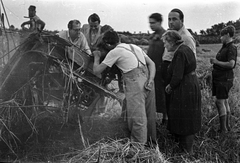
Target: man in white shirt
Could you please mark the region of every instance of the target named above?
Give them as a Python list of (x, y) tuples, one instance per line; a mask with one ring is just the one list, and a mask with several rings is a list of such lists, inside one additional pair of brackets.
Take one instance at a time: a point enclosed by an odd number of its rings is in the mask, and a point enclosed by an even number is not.
[[(95, 74), (99, 74), (108, 67), (112, 67), (114, 64), (122, 71), (122, 75), (124, 86), (124, 91), (126, 98), (127, 107), (127, 111), (128, 127), (130, 131), (130, 137), (132, 142), (138, 142), (144, 145), (147, 143), (156, 143), (156, 109), (155, 96), (154, 79), (156, 70), (154, 62), (151, 60), (141, 48), (135, 45), (131, 44), (120, 43), (119, 37), (116, 31), (109, 31), (104, 34), (102, 41), (102, 49), (109, 51), (103, 61), (100, 63), (101, 51), (94, 51), (94, 60), (93, 71)], [(98, 49), (101, 50), (101, 48)]]
[[(77, 63), (77, 64), (81, 66), (81, 64), (83, 61), (83, 60), (80, 53), (78, 53), (78, 50), (80, 50), (86, 53), (91, 56), (92, 54), (87, 42), (87, 41), (84, 35), (81, 31), (81, 24), (79, 20), (70, 20), (68, 24), (68, 30), (65, 30), (61, 31), (58, 33), (59, 37), (60, 37), (66, 40), (72, 44), (73, 46), (68, 49), (68, 54), (70, 59)], [(76, 49), (77, 46), (78, 49)], [(76, 47), (74, 47), (75, 45)]]
[[(184, 23), (184, 16), (183, 12), (179, 9), (175, 9), (177, 8), (171, 10), (168, 16), (168, 23), (169, 29), (179, 31), (177, 32), (181, 35), (183, 42), (184, 40), (184, 44), (190, 47), (194, 53), (196, 58), (196, 42), (195, 40), (189, 31), (185, 28)], [(164, 56), (163, 54), (163, 60), (165, 61), (169, 61), (171, 62), (174, 53), (173, 52), (169, 53), (165, 48)]]

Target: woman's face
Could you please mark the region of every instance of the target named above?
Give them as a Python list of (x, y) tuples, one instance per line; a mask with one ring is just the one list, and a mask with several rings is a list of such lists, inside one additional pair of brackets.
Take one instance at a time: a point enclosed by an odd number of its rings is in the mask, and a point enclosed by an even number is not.
[(173, 48), (173, 43), (172, 43), (165, 38), (167, 37), (164, 37), (163, 40), (164, 46), (168, 51), (169, 52), (174, 51)]

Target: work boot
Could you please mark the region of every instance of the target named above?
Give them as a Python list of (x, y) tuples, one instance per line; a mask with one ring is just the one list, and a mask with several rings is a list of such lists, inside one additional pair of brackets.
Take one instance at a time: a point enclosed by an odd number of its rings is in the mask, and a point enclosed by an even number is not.
[(231, 113), (229, 112), (227, 112), (226, 126), (227, 130), (230, 131), (231, 131), (230, 121), (231, 117)]
[(227, 117), (228, 116), (224, 115), (219, 117), (220, 125), (220, 131), (219, 129), (220, 133), (227, 133), (227, 131), (228, 131), (226, 126), (227, 122), (226, 124), (227, 118)]

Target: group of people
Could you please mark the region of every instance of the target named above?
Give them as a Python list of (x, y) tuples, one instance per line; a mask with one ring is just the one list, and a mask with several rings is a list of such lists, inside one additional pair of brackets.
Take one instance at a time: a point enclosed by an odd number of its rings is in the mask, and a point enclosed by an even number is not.
[[(150, 27), (153, 31), (149, 39), (149, 47), (146, 53), (138, 46), (133, 44), (121, 43), (118, 33), (109, 26), (101, 26), (99, 16), (95, 13), (89, 16), (88, 20), (88, 24), (84, 24), (81, 29), (81, 24), (79, 20), (71, 20), (68, 24), (68, 30), (59, 32), (59, 36), (65, 39), (78, 47), (94, 58), (93, 69), (94, 74), (101, 76), (104, 70), (115, 66), (121, 73), (119, 79), (121, 84), (119, 86), (124, 90), (127, 122), (130, 133), (130, 137), (131, 141), (140, 143), (143, 145), (157, 144), (156, 121), (156, 112), (163, 113), (163, 118), (162, 122), (174, 137), (178, 143), (181, 150), (188, 153), (193, 153), (193, 148), (194, 136), (201, 128), (201, 93), (197, 76), (195, 71), (197, 66), (196, 59), (196, 44), (195, 40), (189, 31), (184, 27), (184, 13), (179, 9), (175, 8), (170, 11), (168, 15), (168, 23), (169, 29), (165, 30), (162, 26), (163, 19), (161, 13), (154, 13), (149, 16), (149, 21)], [(221, 32), (221, 38), (223, 45), (216, 58), (209, 61), (213, 64), (213, 96), (216, 96), (216, 104), (220, 119), (220, 132), (225, 133), (230, 130), (229, 124), (230, 108), (228, 102), (228, 94), (230, 89), (233, 85), (233, 69), (236, 65), (237, 49), (233, 43), (233, 38), (235, 30), (233, 26), (226, 26)], [(103, 101), (102, 105), (107, 105)]]
[[(146, 145), (152, 144), (153, 145), (157, 143), (156, 124), (156, 112), (163, 112), (163, 122), (166, 123), (169, 131), (179, 143), (182, 150), (192, 154), (193, 146), (194, 134), (200, 130), (201, 126), (201, 94), (197, 77), (195, 72), (196, 66), (196, 49), (195, 40), (183, 24), (184, 16), (181, 10), (177, 9), (172, 9), (168, 16), (169, 24), (169, 30), (165, 30), (162, 26), (162, 16), (158, 13), (154, 13), (149, 16), (150, 27), (154, 32), (150, 38), (149, 47), (146, 53), (139, 47), (133, 44), (121, 43), (117, 32), (113, 31), (106, 32), (103, 37), (101, 46), (98, 46), (98, 50), (93, 52), (94, 60), (93, 70), (95, 74), (100, 74), (108, 67), (115, 65), (121, 70), (125, 94), (128, 125), (130, 132), (130, 137), (133, 142), (139, 142)], [(102, 49), (108, 52), (102, 62), (99, 61), (103, 54)]]
[(196, 68), (196, 44), (193, 37), (184, 25), (184, 15), (182, 11), (178, 9), (172, 9), (168, 15), (168, 21), (169, 29), (166, 31), (162, 26), (162, 15), (159, 13), (154, 13), (149, 16), (149, 21), (150, 27), (154, 32), (151, 36), (149, 46), (147, 53), (150, 58), (155, 62), (156, 68), (155, 84), (156, 86), (156, 101), (157, 111), (163, 114), (162, 124), (167, 126), (167, 128), (174, 138), (179, 144), (181, 148), (189, 153), (192, 153), (194, 134), (200, 130), (201, 126), (201, 93), (197, 77), (195, 72)]

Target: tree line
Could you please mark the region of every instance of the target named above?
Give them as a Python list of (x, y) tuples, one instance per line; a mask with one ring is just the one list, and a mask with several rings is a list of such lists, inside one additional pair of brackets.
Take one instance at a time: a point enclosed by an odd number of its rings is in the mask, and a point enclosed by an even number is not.
[[(240, 17), (238, 20), (234, 21), (229, 21), (226, 23), (222, 22), (217, 24), (215, 24), (205, 30), (200, 30), (200, 34), (197, 34), (197, 32), (194, 32), (190, 29), (188, 29), (189, 31), (193, 36), (196, 40), (197, 44), (204, 44), (221, 43), (220, 37), (220, 31), (225, 27), (229, 25), (233, 25), (236, 29), (237, 37), (235, 38), (235, 42), (238, 43), (240, 42), (240, 36), (238, 36), (240, 32)], [(148, 44), (150, 33), (132, 33), (128, 31), (118, 31), (121, 37), (123, 42), (129, 43), (133, 43), (143, 45), (148, 45)], [(44, 31), (55, 33), (56, 33), (60, 32), (58, 30), (50, 31), (51, 30), (44, 29)], [(9, 29), (12, 30), (22, 31), (20, 30), (11, 25)], [(1, 34), (2, 33), (0, 29), (0, 36)]]

